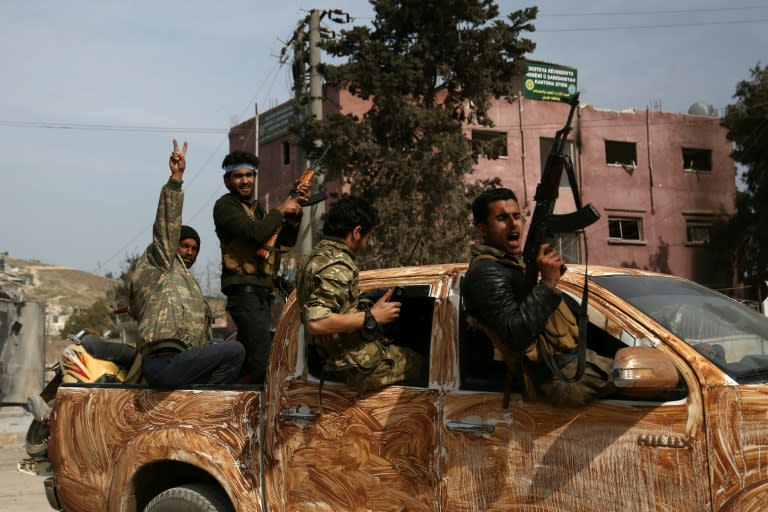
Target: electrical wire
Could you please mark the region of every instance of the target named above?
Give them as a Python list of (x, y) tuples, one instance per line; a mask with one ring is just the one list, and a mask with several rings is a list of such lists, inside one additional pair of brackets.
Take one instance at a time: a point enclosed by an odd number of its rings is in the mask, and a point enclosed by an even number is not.
[(561, 13), (549, 14), (551, 13), (540, 13), (537, 18), (550, 17), (608, 16), (626, 16), (672, 14), (688, 14), (708, 12), (740, 11), (758, 9), (768, 9), (767, 5), (754, 5), (752, 6), (736, 6), (717, 8), (676, 9), (666, 10), (635, 11), (595, 12), (583, 12)]
[(768, 18), (766, 19), (734, 20), (730, 21), (718, 21), (702, 22), (680, 23), (659, 24), (647, 25), (632, 25), (601, 27), (570, 28), (556, 29), (537, 29), (535, 33), (575, 32), (593, 32), (604, 31), (627, 30), (648, 29), (669, 28), (697, 26), (720, 25), (740, 24), (761, 23), (768, 22)]

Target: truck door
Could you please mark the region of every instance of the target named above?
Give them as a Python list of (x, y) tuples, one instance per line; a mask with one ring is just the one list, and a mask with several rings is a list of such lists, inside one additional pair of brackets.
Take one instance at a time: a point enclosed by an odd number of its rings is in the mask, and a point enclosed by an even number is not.
[[(520, 388), (513, 389), (508, 409), (501, 408), (506, 368), (493, 358), (493, 350), (488, 340), (469, 328), (460, 312), (455, 365), (459, 368), (459, 376), (447, 389), (442, 405), (441, 440), (445, 459), (441, 475), (445, 486), (446, 510), (457, 511), (545, 510), (566, 511), (646, 511), (709, 510), (710, 502), (703, 429), (701, 394), (695, 377), (682, 360), (672, 354), (684, 381), (677, 395), (651, 401), (628, 400), (618, 397), (579, 407), (554, 407), (545, 402), (524, 400)], [(658, 337), (603, 304), (592, 301), (590, 307), (590, 347), (611, 356), (619, 346), (649, 344)], [(451, 301), (462, 311), (457, 289), (452, 291)]]
[[(395, 385), (361, 397), (342, 383), (324, 380), (309, 347), (305, 344), (297, 304), (291, 299), (286, 307), (271, 355), (271, 380), (267, 387), (268, 402), (266, 423), (275, 427), (265, 441), (265, 465), (267, 501), (271, 510), (427, 511), (438, 510), (437, 436), (438, 432), (437, 407), (438, 391), (429, 387), (426, 380), (422, 386)], [(433, 316), (435, 308), (434, 282), (426, 281), (404, 283), (384, 280), (379, 282), (360, 282), (367, 287), (386, 288), (397, 284), (405, 287), (400, 319), (392, 334), (395, 343), (409, 346), (429, 359), (431, 353)]]

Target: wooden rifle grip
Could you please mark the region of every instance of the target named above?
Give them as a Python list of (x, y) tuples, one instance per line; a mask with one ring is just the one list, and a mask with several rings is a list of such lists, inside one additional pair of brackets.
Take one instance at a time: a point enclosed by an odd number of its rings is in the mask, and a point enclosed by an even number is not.
[[(277, 245), (277, 241), (282, 228), (281, 224), (267, 240), (263, 246), (256, 251), (257, 256), (263, 259), (268, 259), (270, 251), (276, 249)], [(307, 184), (311, 184), (315, 174), (315, 170), (311, 168), (305, 168), (297, 183), (297, 187), (290, 191), (290, 195), (294, 197), (298, 195), (298, 187)]]

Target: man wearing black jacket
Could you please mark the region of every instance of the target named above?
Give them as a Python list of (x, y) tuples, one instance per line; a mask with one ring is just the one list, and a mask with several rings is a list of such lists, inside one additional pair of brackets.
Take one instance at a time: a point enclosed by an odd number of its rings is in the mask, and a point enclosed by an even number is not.
[(299, 187), (297, 196), (289, 196), (276, 207), (267, 211), (254, 196), (259, 160), (255, 154), (240, 151), (235, 151), (226, 156), (222, 163), (224, 183), (229, 192), (217, 200), (213, 212), (214, 222), (222, 253), (222, 291), (228, 298), (226, 308), (237, 327), (237, 338), (246, 348), (246, 358), (242, 373), (250, 375), (250, 383), (262, 383), (266, 372), (271, 341), (270, 328), (273, 281), (279, 266), (278, 252), (269, 250), (264, 258), (257, 254), (276, 231), (280, 232), (276, 247), (292, 246), (296, 243), (301, 217), (301, 208), (299, 201), (305, 199), (309, 191), (307, 186)]
[[(571, 378), (576, 372), (575, 344), (578, 338), (578, 328), (574, 315), (557, 288), (564, 263), (559, 254), (544, 244), (539, 248), (536, 260), (541, 279), (526, 295), (525, 266), (522, 256), (525, 219), (521, 213), (515, 194), (505, 187), (485, 191), (476, 198), (472, 206), (473, 220), (484, 242), (472, 247), (472, 262), (462, 283), (462, 295), (466, 310), (472, 321), (494, 341), (494, 345), (504, 353), (521, 355), (524, 367), (532, 374), (531, 383), (537, 388), (525, 390), (532, 396), (538, 391), (555, 404), (581, 404), (613, 391), (610, 374), (611, 360), (588, 350), (586, 370), (583, 377), (574, 383), (567, 383), (554, 376), (544, 363), (540, 350), (547, 350), (562, 362), (561, 372)], [(508, 365), (510, 358), (504, 355)]]

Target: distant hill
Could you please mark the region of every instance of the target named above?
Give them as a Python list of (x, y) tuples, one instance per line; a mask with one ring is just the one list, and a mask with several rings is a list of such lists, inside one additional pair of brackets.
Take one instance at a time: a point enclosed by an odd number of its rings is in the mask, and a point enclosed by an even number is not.
[(22, 291), (28, 300), (76, 308), (86, 308), (98, 300), (106, 300), (109, 291), (117, 285), (117, 280), (68, 267), (59, 266), (37, 262), (7, 258), (5, 262), (4, 281), (0, 281), (0, 286), (17, 292)]
[[(59, 306), (75, 308), (87, 308), (98, 300), (107, 300), (108, 292), (118, 285), (118, 280), (68, 267), (11, 258), (5, 258), (5, 272), (0, 272), (0, 288), (15, 292), (22, 291), (28, 300), (42, 302)], [(216, 317), (223, 317), (226, 300), (222, 297), (209, 297), (208, 301)]]

